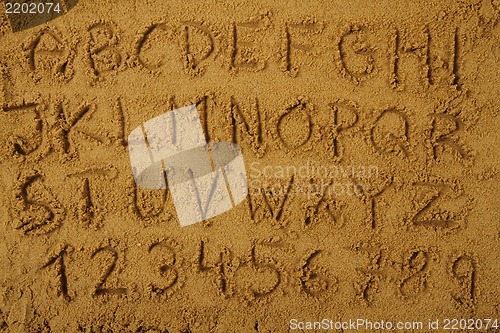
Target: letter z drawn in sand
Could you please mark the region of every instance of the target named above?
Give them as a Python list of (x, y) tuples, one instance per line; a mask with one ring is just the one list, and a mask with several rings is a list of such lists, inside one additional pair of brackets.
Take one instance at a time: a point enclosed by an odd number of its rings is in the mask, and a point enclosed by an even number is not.
[(248, 193), (246, 174), (243, 157), (240, 148), (236, 144), (225, 142), (206, 142), (196, 106), (190, 105), (163, 114), (147, 121), (132, 131), (128, 137), (130, 159), (135, 182), (140, 188), (148, 189), (170, 189), (181, 227), (196, 223), (226, 212), (244, 200)]

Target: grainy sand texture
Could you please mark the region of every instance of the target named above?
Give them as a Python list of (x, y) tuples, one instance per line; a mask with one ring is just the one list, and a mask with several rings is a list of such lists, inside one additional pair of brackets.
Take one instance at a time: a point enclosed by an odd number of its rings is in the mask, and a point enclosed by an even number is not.
[[(499, 332), (500, 293), (499, 134), (500, 0), (326, 1), (173, 0), (59, 1), (65, 12), (45, 23), (6, 15), (3, 1), (0, 6), (0, 332), (322, 332), (327, 324), (330, 332), (446, 332), (453, 327), (458, 332)], [(127, 139), (132, 130), (163, 113), (195, 103), (207, 142), (237, 142), (244, 160), (249, 194), (242, 202), (221, 215), (181, 228), (170, 190), (141, 188), (134, 182)], [(375, 326), (342, 327), (342, 322), (367, 319)], [(397, 322), (423, 323), (396, 329)], [(391, 321), (393, 328), (379, 324)]]

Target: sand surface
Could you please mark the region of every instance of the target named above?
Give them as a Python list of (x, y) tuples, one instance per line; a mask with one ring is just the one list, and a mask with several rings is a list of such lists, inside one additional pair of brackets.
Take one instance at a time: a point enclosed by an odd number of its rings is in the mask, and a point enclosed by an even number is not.
[[(0, 332), (295, 332), (291, 323), (323, 320), (422, 321), (425, 328), (398, 332), (436, 332), (426, 326), (437, 318), (442, 332), (445, 318), (500, 318), (499, 129), (500, 4), (499, 0), (430, 1), (181, 1), (113, 1), (81, 0), (70, 11), (46, 23), (16, 32), (1, 3), (0, 33)], [(165, 112), (195, 103), (208, 141), (235, 142), (242, 148), (250, 195), (232, 210), (198, 224), (181, 228), (169, 190), (144, 190), (135, 186), (127, 148), (128, 133), (148, 120)]]

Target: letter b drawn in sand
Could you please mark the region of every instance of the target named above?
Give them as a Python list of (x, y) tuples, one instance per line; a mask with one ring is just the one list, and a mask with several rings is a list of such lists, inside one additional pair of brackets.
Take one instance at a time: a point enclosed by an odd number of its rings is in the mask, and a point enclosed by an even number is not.
[(181, 227), (196, 223), (226, 212), (244, 200), (248, 193), (246, 174), (243, 157), (237, 144), (222, 142), (206, 142), (195, 104), (168, 112), (149, 120), (132, 131), (128, 138), (129, 153), (135, 182), (140, 187), (146, 189), (170, 189)]

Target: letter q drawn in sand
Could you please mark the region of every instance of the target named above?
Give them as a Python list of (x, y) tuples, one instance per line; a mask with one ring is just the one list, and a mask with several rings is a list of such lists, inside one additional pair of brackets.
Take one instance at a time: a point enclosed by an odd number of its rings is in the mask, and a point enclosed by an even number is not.
[(225, 142), (206, 142), (197, 110), (195, 105), (189, 105), (163, 114), (147, 121), (142, 125), (134, 129), (128, 137), (130, 159), (135, 181), (138, 186), (145, 189), (165, 189), (169, 187), (181, 226), (185, 226), (206, 220), (229, 210), (244, 200), (248, 193), (246, 174), (243, 157), (237, 144)]

